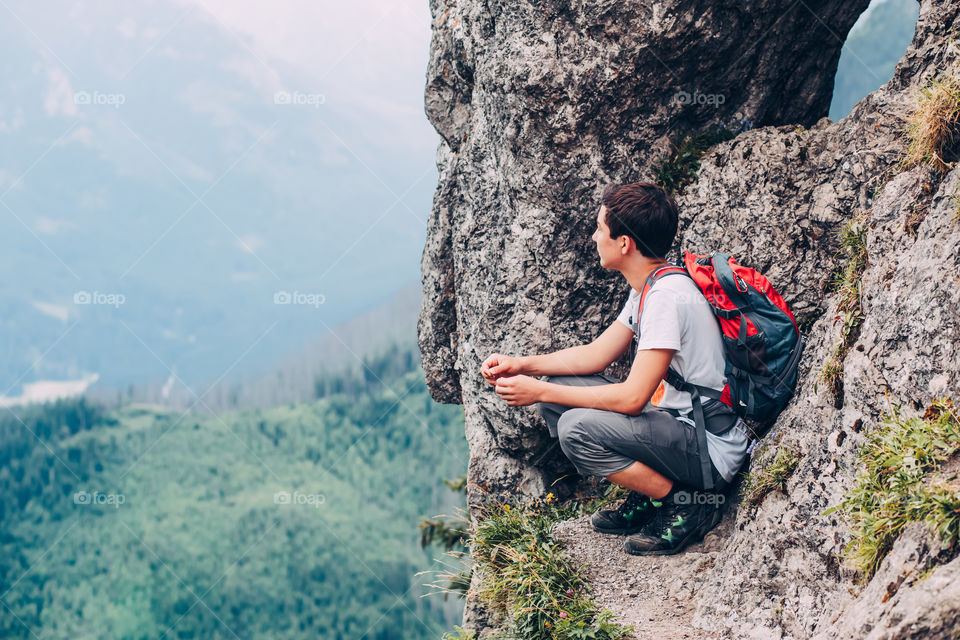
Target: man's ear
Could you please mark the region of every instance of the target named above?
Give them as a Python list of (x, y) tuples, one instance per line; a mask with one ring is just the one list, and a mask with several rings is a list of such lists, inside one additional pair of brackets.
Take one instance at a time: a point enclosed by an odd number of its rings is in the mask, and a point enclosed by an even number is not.
[(617, 240), (618, 244), (618, 248), (622, 249), (627, 248), (627, 249), (631, 248), (636, 249), (636, 245), (633, 239), (626, 235), (621, 235)]

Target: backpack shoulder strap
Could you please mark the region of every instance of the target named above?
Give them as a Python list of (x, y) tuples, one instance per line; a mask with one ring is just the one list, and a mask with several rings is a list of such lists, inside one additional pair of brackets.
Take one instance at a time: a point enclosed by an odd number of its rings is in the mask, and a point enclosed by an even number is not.
[(704, 412), (702, 396), (721, 401), (721, 393), (711, 388), (702, 386), (687, 382), (682, 376), (670, 366), (664, 378), (673, 387), (690, 394), (699, 453), (701, 472), (705, 490), (711, 491), (714, 486), (706, 436), (707, 428), (707, 423)]
[(690, 276), (685, 268), (668, 263), (659, 267), (649, 274), (640, 293), (640, 301), (638, 309), (638, 317), (642, 311), (645, 298), (648, 292), (661, 277), (677, 274)]
[(631, 347), (631, 363), (636, 354), (636, 348), (639, 343), (640, 335), (640, 322), (646, 295), (659, 278), (675, 274), (689, 275), (685, 268), (668, 263), (662, 265), (649, 274), (639, 294), (640, 299), (635, 317), (633, 319), (633, 341)]
[(659, 267), (649, 274), (639, 294), (640, 299), (636, 316), (635, 334), (639, 334), (639, 324), (646, 296), (657, 281), (662, 277), (676, 274), (681, 275), (689, 275), (685, 268), (668, 263)]

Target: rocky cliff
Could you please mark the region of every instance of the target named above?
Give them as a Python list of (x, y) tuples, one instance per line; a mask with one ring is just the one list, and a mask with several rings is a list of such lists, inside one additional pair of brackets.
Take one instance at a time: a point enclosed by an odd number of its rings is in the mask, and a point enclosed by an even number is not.
[[(537, 353), (587, 342), (614, 319), (628, 291), (620, 276), (601, 270), (590, 238), (600, 190), (607, 183), (653, 178), (652, 167), (675, 136), (738, 120), (755, 126), (704, 155), (697, 181), (682, 190), (679, 247), (700, 252), (723, 250), (767, 274), (788, 299), (809, 335), (797, 396), (779, 420), (775, 431), (803, 455), (784, 492), (770, 496), (757, 507), (730, 505), (723, 527), (698, 548), (655, 567), (608, 557), (610, 567), (626, 564), (657, 582), (655, 596), (690, 609), (682, 632), (735, 637), (953, 637), (960, 605), (960, 558), (932, 564), (938, 552), (925, 529), (908, 528), (867, 588), (858, 589), (840, 554), (850, 535), (836, 515), (822, 515), (850, 487), (863, 434), (895, 405), (921, 411), (935, 397), (960, 397), (960, 233), (955, 200), (960, 174), (903, 165), (905, 119), (914, 107), (917, 90), (956, 65), (957, 2), (923, 0), (914, 39), (889, 83), (860, 102), (849, 116), (836, 123), (824, 118), (842, 41), (867, 2), (723, 2), (517, 2), (433, 0), (433, 39), (426, 95), (427, 113), (443, 140), (437, 153), (440, 173), (422, 264), (424, 295), (418, 334), (428, 383), (435, 400), (465, 405), (472, 502), (518, 493), (534, 496), (571, 471), (534, 411), (506, 407), (477, 374), (488, 353)], [(847, 326), (843, 302), (830, 286), (830, 274), (843, 266), (839, 231), (853, 219), (863, 220), (866, 266), (858, 273), (863, 321)], [(570, 526), (571, 553), (604, 545), (583, 542), (590, 532)], [(586, 553), (598, 585), (613, 580), (595, 552)], [(628, 619), (632, 608), (609, 593), (610, 605)], [(468, 604), (467, 619), (479, 620), (482, 612)], [(825, 383), (822, 373), (828, 363), (836, 374)]]

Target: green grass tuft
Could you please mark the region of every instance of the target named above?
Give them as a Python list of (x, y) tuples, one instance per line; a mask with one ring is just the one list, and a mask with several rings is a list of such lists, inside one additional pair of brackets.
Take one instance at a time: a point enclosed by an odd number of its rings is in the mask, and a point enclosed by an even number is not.
[(849, 221), (842, 229), (840, 233), (840, 247), (847, 260), (842, 271), (834, 275), (834, 289), (840, 293), (841, 299), (838, 307), (841, 312), (852, 311), (862, 314), (862, 290), (861, 277), (867, 265), (866, 232), (866, 216), (857, 216)]
[(701, 165), (701, 158), (710, 148), (722, 142), (732, 139), (736, 136), (736, 132), (726, 127), (717, 128), (692, 136), (684, 136), (673, 140), (668, 154), (654, 165), (655, 182), (672, 194), (681, 191), (686, 185), (695, 181)]
[[(420, 543), (422, 548), (437, 545), (443, 547), (447, 552), (457, 548), (463, 548), (468, 535), (469, 521), (468, 514), (461, 510), (454, 519), (445, 519), (445, 515), (432, 518), (423, 517), (418, 527), (421, 536)], [(453, 492), (465, 494), (467, 489), (467, 479), (464, 475), (454, 479), (443, 479), (443, 484)]]
[(575, 566), (562, 555), (561, 545), (552, 535), (552, 527), (556, 522), (578, 515), (580, 509), (558, 506), (549, 495), (547, 501), (526, 505), (499, 505), (487, 507), (469, 542), (480, 578), (479, 598), (498, 614), (506, 617), (509, 622), (504, 636), (528, 640), (616, 640), (628, 635), (632, 629), (611, 622), (611, 613), (602, 609), (591, 599), (588, 586)]
[(905, 160), (906, 165), (925, 165), (942, 174), (952, 169), (955, 164), (956, 138), (960, 125), (960, 79), (950, 73), (933, 81), (919, 92), (915, 110), (907, 119), (907, 134), (910, 140)]
[(960, 500), (954, 487), (936, 475), (941, 465), (953, 456), (960, 454), (960, 421), (953, 404), (945, 399), (934, 402), (923, 417), (906, 418), (897, 408), (867, 437), (867, 441), (858, 454), (860, 466), (854, 486), (837, 506), (827, 510), (824, 515), (837, 511), (841, 512), (851, 529), (852, 538), (846, 549), (846, 556), (865, 582), (872, 577), (902, 531), (912, 521), (926, 522), (946, 546), (955, 544), (960, 534)]
[(441, 517), (429, 518), (423, 517), (418, 527), (420, 534), (420, 543), (423, 548), (436, 544), (448, 551), (458, 548), (463, 548), (468, 535), (468, 522), (463, 518), (458, 518), (454, 523)]
[(446, 633), (443, 635), (441, 640), (477, 640), (477, 633), (474, 631), (464, 629), (459, 626), (454, 626), (455, 632), (451, 633)]
[(450, 490), (459, 493), (466, 493), (467, 489), (467, 479), (466, 475), (462, 475), (454, 479), (444, 479), (443, 482)]
[(787, 481), (792, 475), (803, 455), (798, 450), (790, 444), (779, 448), (771, 463), (763, 468), (755, 472), (744, 474), (745, 479), (742, 492), (745, 501), (754, 506), (760, 504), (769, 493), (776, 490), (784, 493)]
[(840, 252), (845, 260), (842, 268), (833, 274), (831, 285), (833, 290), (839, 292), (840, 298), (837, 308), (837, 319), (842, 321), (841, 337), (820, 373), (819, 380), (826, 384), (835, 397), (840, 397), (844, 360), (855, 340), (860, 326), (864, 318), (862, 303), (862, 276), (868, 264), (868, 256), (866, 246), (866, 216), (862, 215), (850, 219), (840, 232)]
[(628, 489), (612, 483), (609, 483), (607, 487), (603, 490), (602, 494), (597, 497), (592, 498), (588, 497), (579, 499), (571, 504), (571, 508), (576, 511), (576, 515), (570, 517), (577, 517), (587, 514), (592, 514), (602, 509), (608, 508), (612, 504), (626, 498), (629, 493)]

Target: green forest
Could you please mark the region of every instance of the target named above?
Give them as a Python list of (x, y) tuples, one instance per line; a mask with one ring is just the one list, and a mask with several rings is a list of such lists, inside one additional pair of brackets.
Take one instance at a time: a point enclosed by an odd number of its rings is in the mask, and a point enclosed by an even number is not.
[(422, 597), (424, 578), (413, 575), (432, 566), (431, 550), (421, 550), (417, 525), (421, 516), (450, 513), (462, 504), (463, 496), (444, 487), (442, 479), (463, 476), (467, 459), (462, 407), (436, 405), (427, 392), (417, 353), (396, 348), (366, 362), (362, 375), (329, 376), (317, 382), (317, 400), (265, 411), (250, 410), (209, 417), (138, 404), (106, 410), (82, 399), (4, 411), (0, 429), (0, 638), (107, 638), (290, 638), (406, 640), (438, 637), (460, 619), (462, 603), (439, 596)]

